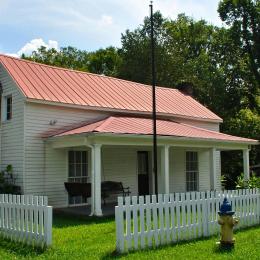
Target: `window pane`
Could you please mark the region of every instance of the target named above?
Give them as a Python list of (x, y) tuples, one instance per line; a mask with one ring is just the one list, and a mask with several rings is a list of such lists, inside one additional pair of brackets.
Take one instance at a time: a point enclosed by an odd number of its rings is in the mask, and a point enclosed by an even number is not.
[(73, 164), (69, 164), (69, 177), (74, 177), (75, 175), (75, 165)]
[(82, 163), (87, 163), (87, 153), (88, 152), (84, 151), (82, 153)]
[(74, 152), (76, 153), (76, 163), (81, 163), (81, 152), (79, 151)]
[(76, 164), (76, 176), (79, 176), (80, 178), (81, 174), (81, 164)]
[(69, 164), (75, 163), (74, 162), (74, 151), (69, 151)]
[(82, 176), (87, 176), (88, 175), (87, 172), (87, 164), (82, 164)]

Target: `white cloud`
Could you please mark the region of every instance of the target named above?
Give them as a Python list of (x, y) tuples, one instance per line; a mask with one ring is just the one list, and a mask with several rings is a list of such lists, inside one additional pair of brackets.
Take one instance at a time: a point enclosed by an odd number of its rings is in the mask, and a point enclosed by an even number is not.
[(15, 57), (19, 57), (23, 54), (28, 55), (32, 54), (33, 51), (36, 51), (42, 46), (46, 47), (47, 49), (51, 49), (53, 48), (57, 50), (59, 49), (58, 44), (58, 42), (53, 40), (49, 40), (46, 44), (42, 38), (37, 38), (39, 39), (33, 39), (29, 42), (24, 45), (17, 53), (9, 53), (8, 55), (14, 56)]
[(112, 16), (106, 15), (102, 15), (101, 20), (98, 22), (102, 25), (108, 26), (106, 25), (112, 25), (113, 24), (113, 20)]

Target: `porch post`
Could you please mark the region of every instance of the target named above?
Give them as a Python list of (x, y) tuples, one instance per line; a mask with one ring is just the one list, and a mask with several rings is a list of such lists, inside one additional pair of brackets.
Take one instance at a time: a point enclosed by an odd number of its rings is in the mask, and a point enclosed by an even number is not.
[(102, 144), (94, 144), (92, 147), (92, 153), (91, 151), (92, 159), (92, 168), (91, 175), (92, 173), (91, 190), (91, 215), (100, 216), (102, 216), (101, 201), (101, 148)]
[(249, 149), (243, 149), (243, 163), (244, 175), (244, 179), (245, 181), (249, 180), (250, 176), (249, 161)]
[(95, 172), (94, 161), (95, 163), (94, 156), (94, 149), (92, 145), (91, 147), (91, 212), (90, 216), (93, 216), (95, 213), (95, 202), (94, 198), (95, 196)]
[(211, 190), (216, 190), (216, 150), (215, 148), (211, 148), (210, 151), (210, 170), (211, 168), (210, 173), (210, 186)]
[(169, 145), (166, 145), (162, 147), (161, 154), (161, 176), (163, 176), (164, 190), (165, 193), (168, 194), (169, 194)]

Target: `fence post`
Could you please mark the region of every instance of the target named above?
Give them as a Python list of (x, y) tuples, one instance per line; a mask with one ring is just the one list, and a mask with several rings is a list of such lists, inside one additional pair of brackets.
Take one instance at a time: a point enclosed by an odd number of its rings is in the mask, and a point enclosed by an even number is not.
[(46, 210), (47, 216), (46, 220), (47, 222), (45, 233), (46, 231), (46, 245), (47, 247), (51, 245), (52, 241), (52, 208), (51, 206), (47, 206), (47, 212)]
[(122, 253), (124, 252), (124, 228), (123, 221), (124, 223), (123, 216), (123, 199), (122, 197), (118, 197), (118, 206), (115, 207), (115, 211), (116, 229), (116, 246), (117, 252)]

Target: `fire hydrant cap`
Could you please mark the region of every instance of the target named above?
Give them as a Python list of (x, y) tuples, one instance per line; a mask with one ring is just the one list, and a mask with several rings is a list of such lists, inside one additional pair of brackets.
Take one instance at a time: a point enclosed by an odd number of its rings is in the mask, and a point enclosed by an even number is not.
[(221, 216), (222, 215), (234, 215), (234, 211), (232, 211), (232, 207), (230, 203), (225, 196), (223, 203), (220, 207), (220, 211), (217, 213)]

